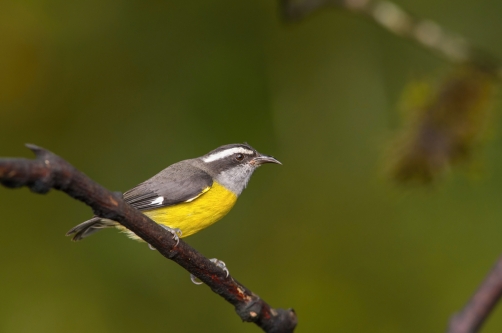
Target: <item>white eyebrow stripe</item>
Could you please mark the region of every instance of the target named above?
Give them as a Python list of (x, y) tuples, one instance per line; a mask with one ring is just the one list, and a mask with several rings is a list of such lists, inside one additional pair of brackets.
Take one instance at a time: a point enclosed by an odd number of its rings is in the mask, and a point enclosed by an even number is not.
[(255, 153), (251, 150), (241, 147), (236, 147), (234, 148), (230, 148), (210, 155), (204, 158), (203, 157), (203, 161), (207, 163), (222, 159), (229, 156), (234, 154), (237, 153), (249, 154), (250, 155)]
[(157, 204), (157, 205), (161, 205), (163, 203), (164, 199), (165, 198), (161, 196), (157, 198), (151, 202), (152, 205)]

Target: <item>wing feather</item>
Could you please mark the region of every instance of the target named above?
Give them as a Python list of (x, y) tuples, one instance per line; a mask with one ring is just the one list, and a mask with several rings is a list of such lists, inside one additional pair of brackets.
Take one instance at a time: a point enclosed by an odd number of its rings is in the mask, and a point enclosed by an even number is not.
[(209, 190), (213, 183), (212, 177), (204, 171), (190, 164), (189, 161), (183, 161), (172, 165), (162, 171), (153, 177), (130, 190), (124, 193), (124, 200), (140, 211), (150, 210), (157, 208), (171, 206), (182, 202), (194, 200), (201, 195)]

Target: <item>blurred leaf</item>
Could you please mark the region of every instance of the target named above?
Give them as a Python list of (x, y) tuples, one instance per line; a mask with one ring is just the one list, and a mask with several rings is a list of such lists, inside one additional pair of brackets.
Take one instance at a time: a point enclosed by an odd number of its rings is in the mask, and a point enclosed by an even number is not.
[(423, 82), (415, 83), (405, 92), (403, 102), (407, 117), (404, 127), (394, 141), (390, 160), (392, 177), (399, 182), (417, 181), (423, 183), (431, 182), (446, 171), (451, 166), (467, 160), (471, 155), (473, 147), (479, 139), (487, 121), (488, 112), (493, 96), (495, 79), (493, 75), (476, 67), (465, 65), (457, 68), (451, 73), (435, 88)]

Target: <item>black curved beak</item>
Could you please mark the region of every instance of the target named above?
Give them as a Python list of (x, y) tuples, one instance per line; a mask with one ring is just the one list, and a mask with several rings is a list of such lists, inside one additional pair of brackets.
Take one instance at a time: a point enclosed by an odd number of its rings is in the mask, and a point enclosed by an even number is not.
[(251, 161), (258, 166), (266, 163), (272, 163), (282, 165), (282, 163), (276, 159), (274, 157), (260, 154)]

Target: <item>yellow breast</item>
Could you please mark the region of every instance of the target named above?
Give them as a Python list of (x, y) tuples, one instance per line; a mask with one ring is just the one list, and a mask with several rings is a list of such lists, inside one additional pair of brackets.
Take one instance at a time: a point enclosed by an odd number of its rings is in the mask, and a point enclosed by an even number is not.
[[(189, 202), (185, 202), (172, 206), (155, 209), (142, 212), (154, 221), (160, 224), (173, 228), (179, 228), (182, 232), (182, 237), (187, 237), (211, 225), (219, 220), (228, 213), (235, 203), (237, 199), (236, 195), (218, 183), (214, 182), (211, 188), (195, 199)], [(138, 239), (138, 237), (131, 232), (128, 233), (131, 238)]]

